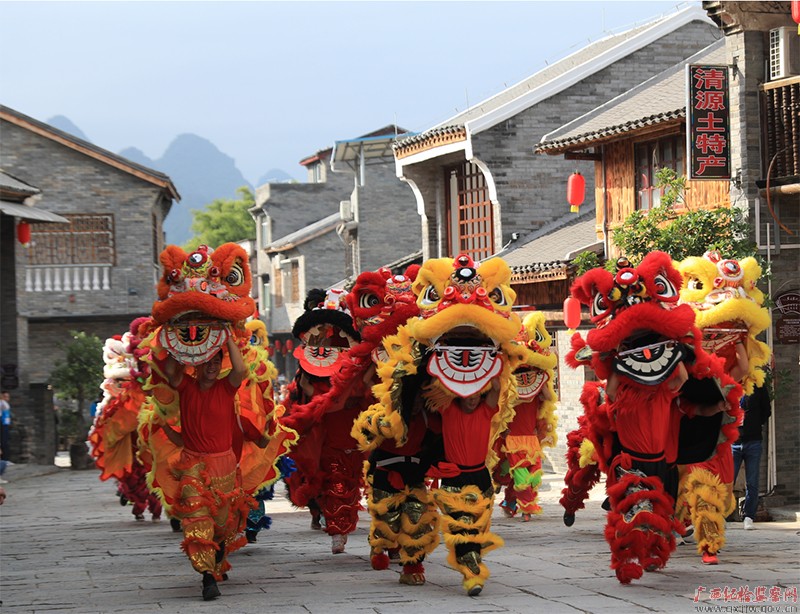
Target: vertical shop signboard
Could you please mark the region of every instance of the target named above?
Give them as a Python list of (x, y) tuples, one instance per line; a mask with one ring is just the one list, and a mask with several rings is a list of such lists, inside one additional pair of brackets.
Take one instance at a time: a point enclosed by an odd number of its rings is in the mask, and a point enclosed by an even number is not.
[(689, 179), (698, 180), (731, 179), (730, 142), (729, 71), (727, 66), (711, 65), (687, 65), (687, 152), (689, 152)]

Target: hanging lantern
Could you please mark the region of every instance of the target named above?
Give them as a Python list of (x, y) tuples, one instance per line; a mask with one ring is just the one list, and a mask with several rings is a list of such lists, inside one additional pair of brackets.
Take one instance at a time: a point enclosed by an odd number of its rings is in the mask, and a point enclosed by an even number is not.
[(791, 0), (791, 14), (793, 19), (798, 25), (798, 34), (800, 37), (800, 0)]
[(570, 175), (567, 186), (567, 199), (570, 206), (570, 211), (574, 213), (579, 212), (580, 205), (584, 202), (585, 194), (585, 180), (581, 173), (577, 171)]
[(22, 220), (17, 223), (17, 236), (19, 243), (21, 243), (23, 247), (29, 247), (31, 240), (31, 229), (30, 224), (26, 221)]
[(275, 350), (279, 351), (281, 350), (281, 346), (282, 344), (280, 339), (276, 339), (274, 342), (274, 346)]
[(288, 340), (287, 340), (285, 344), (286, 350), (289, 354), (292, 352), (294, 348), (294, 344), (292, 340), (290, 339)]
[(573, 331), (579, 327), (581, 322), (581, 304), (575, 297), (567, 297), (564, 302), (563, 309), (563, 321), (570, 331)]

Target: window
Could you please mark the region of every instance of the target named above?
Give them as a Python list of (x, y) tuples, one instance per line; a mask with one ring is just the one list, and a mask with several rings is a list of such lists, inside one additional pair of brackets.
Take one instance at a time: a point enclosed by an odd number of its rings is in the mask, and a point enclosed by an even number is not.
[(458, 166), (446, 170), (446, 194), (449, 250), (452, 257), (462, 253), (467, 254), (477, 261), (491, 256), (494, 252), (493, 238), (494, 234), (492, 204), (488, 197), (488, 191), (483, 174), (477, 165), (468, 161)]
[(83, 264), (100, 264), (115, 265), (114, 224), (113, 215), (72, 214), (62, 216), (69, 220), (69, 224), (59, 224), (37, 223), (31, 225), (31, 246), (29, 254), (31, 265)]
[(656, 180), (656, 172), (663, 167), (671, 168), (680, 175), (685, 175), (685, 146), (684, 137), (677, 135), (643, 143), (635, 144), (634, 151), (636, 177), (637, 209), (647, 210), (660, 205), (661, 189), (654, 187)]

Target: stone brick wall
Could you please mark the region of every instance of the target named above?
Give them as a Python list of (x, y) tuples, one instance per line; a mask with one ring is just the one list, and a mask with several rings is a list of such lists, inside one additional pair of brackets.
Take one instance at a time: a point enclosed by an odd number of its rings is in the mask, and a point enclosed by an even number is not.
[(409, 186), (396, 177), (393, 160), (384, 164), (367, 166), (366, 185), (358, 188), (359, 214), (358, 243), (359, 247), (361, 271), (369, 271), (401, 258), (421, 248), (421, 228), (420, 217), (417, 213), (415, 199)]
[[(0, 168), (42, 190), (41, 208), (60, 214), (107, 214), (113, 216), (115, 262), (110, 271), (110, 288), (106, 290), (74, 290), (26, 291), (25, 282), (30, 253), (15, 241), (7, 242), (11, 230), (4, 215), (1, 229), (3, 242), (3, 282), (13, 273), (16, 292), (16, 348), (11, 353), (11, 343), (5, 335), (14, 333), (12, 326), (2, 332), (3, 361), (10, 360), (5, 353), (8, 349), (20, 369), (20, 387), (13, 391), (14, 430), (12, 434), (12, 449), (15, 461), (53, 463), (55, 445), (51, 391), (47, 389), (50, 372), (63, 353), (58, 344), (69, 340), (69, 330), (85, 331), (103, 338), (126, 331), (132, 319), (149, 313), (156, 296), (155, 283), (158, 275), (157, 258), (163, 246), (161, 226), (171, 204), (160, 187), (19, 126), (2, 121), (2, 148), (0, 152)], [(2, 298), (2, 322), (8, 322), (9, 302)], [(14, 257), (6, 258), (9, 248), (14, 250)]]

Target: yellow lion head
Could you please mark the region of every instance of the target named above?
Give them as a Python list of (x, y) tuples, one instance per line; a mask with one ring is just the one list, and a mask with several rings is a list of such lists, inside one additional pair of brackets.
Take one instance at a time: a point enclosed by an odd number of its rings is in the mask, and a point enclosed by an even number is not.
[(691, 305), (696, 314), (696, 324), (703, 332), (703, 346), (706, 351), (725, 357), (730, 354), (734, 345), (741, 340), (744, 344), (748, 355), (749, 369), (742, 383), (747, 394), (752, 393), (753, 385), (763, 383), (764, 374), (761, 368), (768, 362), (770, 353), (768, 346), (754, 338), (770, 326), (771, 318), (768, 310), (763, 306), (764, 296), (756, 285), (762, 273), (761, 268), (755, 258), (749, 257), (739, 260), (723, 257), (718, 251), (708, 251), (701, 257), (689, 257), (676, 265), (683, 278), (679, 302)]

